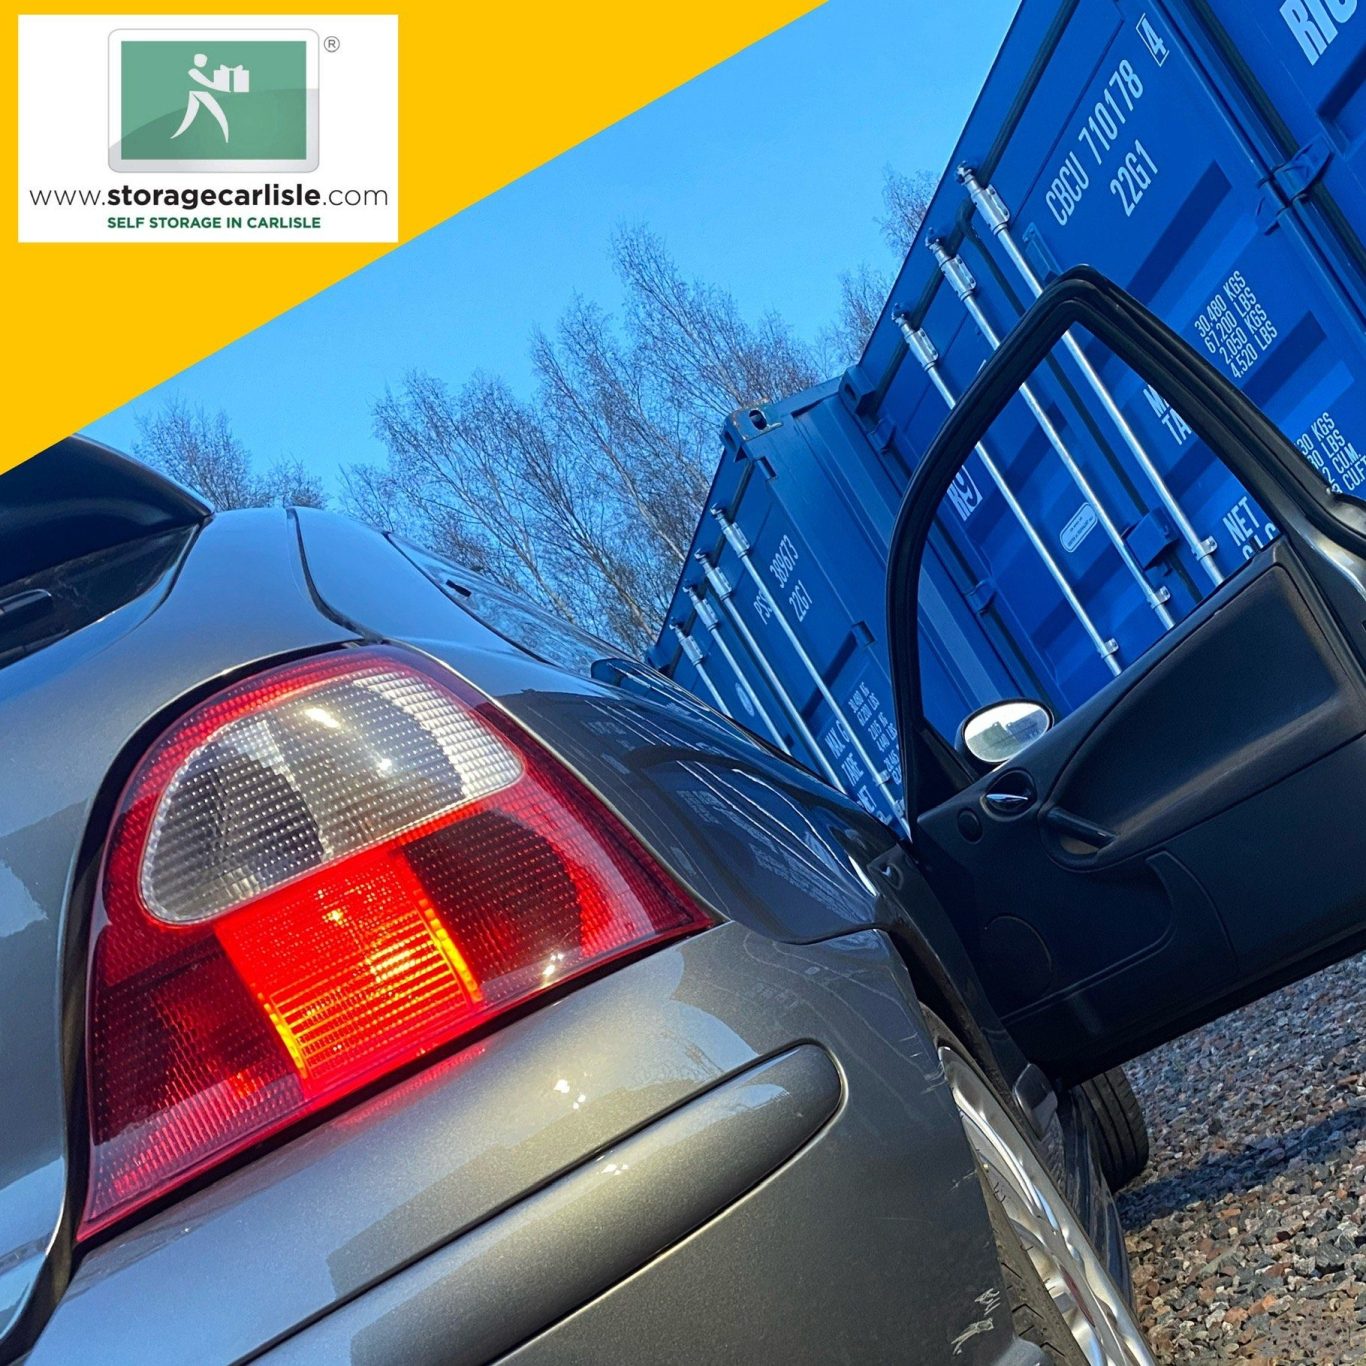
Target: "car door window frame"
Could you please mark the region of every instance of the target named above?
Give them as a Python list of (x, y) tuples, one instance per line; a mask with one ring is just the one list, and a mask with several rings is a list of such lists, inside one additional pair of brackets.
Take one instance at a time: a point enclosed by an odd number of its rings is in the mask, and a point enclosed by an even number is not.
[[(1334, 494), (1285, 436), (1224, 376), (1128, 294), (1093, 268), (1075, 267), (1049, 285), (989, 359), (945, 421), (913, 477), (894, 528), (888, 562), (888, 633), (896, 710), (909, 810), (914, 814), (928, 810), (981, 776), (950, 750), (925, 719), (921, 694), (918, 602), (921, 564), (941, 501), (962, 464), (1020, 388), (1073, 326), (1083, 329), (1163, 394), (1196, 434), (1274, 517), (1284, 537), (1296, 553), (1324, 557), (1333, 542), (1366, 559), (1366, 506), (1351, 496)], [(1104, 686), (1097, 697), (1124, 686), (1122, 677)], [(1361, 605), (1358, 599), (1355, 627), (1361, 629)]]

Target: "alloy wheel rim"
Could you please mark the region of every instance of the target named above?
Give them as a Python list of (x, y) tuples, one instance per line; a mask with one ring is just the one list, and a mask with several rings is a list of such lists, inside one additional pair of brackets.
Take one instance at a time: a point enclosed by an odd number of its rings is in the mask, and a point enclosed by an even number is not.
[(995, 1095), (972, 1066), (951, 1047), (940, 1046), (940, 1058), (971, 1145), (993, 1191), (1049, 1295), (1090, 1366), (1154, 1366), (1154, 1361), (1124, 1296), (1100, 1260), (1049, 1172)]

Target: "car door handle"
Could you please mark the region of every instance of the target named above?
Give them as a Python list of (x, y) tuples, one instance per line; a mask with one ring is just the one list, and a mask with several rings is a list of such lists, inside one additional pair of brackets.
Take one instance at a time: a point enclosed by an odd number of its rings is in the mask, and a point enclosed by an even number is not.
[(1100, 849), (1112, 844), (1117, 837), (1115, 833), (1062, 808), (1054, 806), (1044, 815), (1044, 824), (1053, 830)]
[(999, 791), (985, 793), (983, 800), (989, 810), (1000, 816), (1018, 816), (1027, 811), (1034, 803), (1033, 795), (1019, 792)]

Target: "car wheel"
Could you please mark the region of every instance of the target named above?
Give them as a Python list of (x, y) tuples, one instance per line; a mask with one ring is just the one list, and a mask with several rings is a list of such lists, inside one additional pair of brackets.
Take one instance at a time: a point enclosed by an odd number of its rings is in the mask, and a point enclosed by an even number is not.
[(1006, 1215), (1005, 1209), (989, 1183), (984, 1170), (978, 1171), (991, 1223), (1015, 1337), (1045, 1349), (1056, 1366), (1087, 1366), (1087, 1359), (1038, 1274)]
[(1029, 1138), (956, 1036), (926, 1013), (935, 1034), (939, 1057), (983, 1177), (1017, 1334), (1050, 1352), (1064, 1366), (1153, 1366), (1153, 1359), (1126, 1299), (1106, 1269)]
[(1132, 1182), (1146, 1168), (1149, 1158), (1149, 1136), (1141, 1105), (1122, 1068), (1114, 1068), (1075, 1087), (1075, 1093), (1091, 1117), (1102, 1171), (1112, 1191), (1116, 1193)]

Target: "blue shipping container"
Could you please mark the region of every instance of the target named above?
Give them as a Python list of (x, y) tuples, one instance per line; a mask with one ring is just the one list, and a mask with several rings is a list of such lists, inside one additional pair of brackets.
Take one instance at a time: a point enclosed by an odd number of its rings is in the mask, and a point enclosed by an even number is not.
[[(1237, 382), (1341, 492), (1366, 483), (1366, 252), (1352, 224), (1366, 218), (1366, 10), (1354, 0), (1024, 0), (861, 360), (835, 382), (729, 420), (720, 465), (653, 663), (801, 758), (886, 818), (900, 813), (901, 792), (887, 663), (884, 579), (889, 532), (911, 473), (952, 403), (1043, 284), (1073, 264), (1091, 263), (1136, 295)], [(1085, 699), (1268, 540), (1276, 529), (1156, 392), (1083, 339), (1031, 382), (1038, 410), (1014, 402), (967, 465), (940, 518), (921, 590), (927, 711), (947, 736), (976, 705), (1011, 694), (1044, 698), (1062, 715)]]

